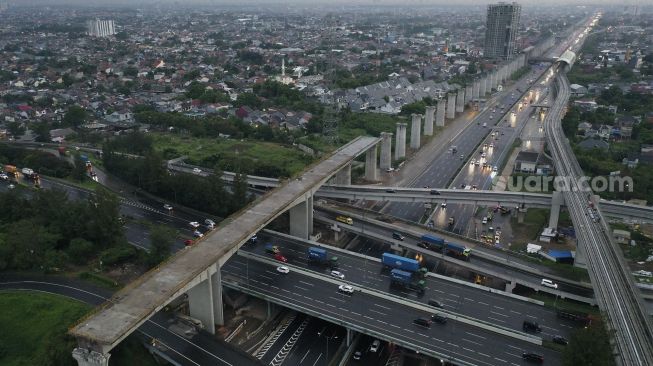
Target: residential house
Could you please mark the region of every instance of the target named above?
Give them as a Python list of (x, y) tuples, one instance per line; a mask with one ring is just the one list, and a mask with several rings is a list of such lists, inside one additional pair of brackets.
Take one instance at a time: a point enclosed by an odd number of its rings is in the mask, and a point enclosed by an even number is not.
[(587, 88), (581, 85), (577, 84), (572, 84), (570, 85), (571, 93), (571, 97), (583, 97), (586, 93), (587, 95)]

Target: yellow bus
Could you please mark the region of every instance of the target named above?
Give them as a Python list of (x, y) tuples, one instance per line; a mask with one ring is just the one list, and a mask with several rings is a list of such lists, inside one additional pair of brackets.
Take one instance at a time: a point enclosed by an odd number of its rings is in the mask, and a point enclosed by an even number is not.
[(336, 222), (337, 221), (348, 224), (349, 225), (353, 225), (353, 219), (349, 217), (345, 216), (337, 216), (336, 218)]

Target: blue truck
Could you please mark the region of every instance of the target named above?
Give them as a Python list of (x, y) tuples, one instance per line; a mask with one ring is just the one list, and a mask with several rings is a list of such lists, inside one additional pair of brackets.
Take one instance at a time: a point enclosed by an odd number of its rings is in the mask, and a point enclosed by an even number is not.
[(421, 238), (420, 246), (432, 250), (446, 250), (447, 253), (456, 256), (463, 257), (466, 259), (470, 256), (471, 250), (462, 245), (450, 242), (446, 242), (443, 238), (428, 234), (424, 234)]
[(415, 275), (414, 273), (395, 268), (390, 272), (391, 278), (391, 285), (400, 286), (406, 289), (416, 290), (420, 294), (425, 291), (425, 281), (418, 276), (420, 275)]
[(321, 264), (329, 264), (333, 268), (338, 267), (338, 257), (334, 256), (329, 257), (327, 250), (317, 247), (309, 247), (307, 253), (308, 261), (311, 262)]
[(383, 253), (382, 258), (382, 264), (387, 267), (395, 269), (400, 269), (411, 272), (419, 271), (419, 262), (416, 260), (404, 257), (389, 253)]

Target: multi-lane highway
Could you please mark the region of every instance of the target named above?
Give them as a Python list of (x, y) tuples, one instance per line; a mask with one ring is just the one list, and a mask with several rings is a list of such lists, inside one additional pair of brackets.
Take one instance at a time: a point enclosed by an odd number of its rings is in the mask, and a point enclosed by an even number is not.
[[(459, 281), (453, 281), (448, 278), (430, 276), (426, 278), (426, 292), (420, 296), (417, 292), (390, 287), (390, 273), (384, 270), (379, 258), (374, 258), (345, 251), (332, 251), (330, 255), (339, 257), (339, 271), (346, 276), (344, 280), (358, 287), (364, 287), (382, 293), (386, 293), (397, 297), (425, 304), (430, 300), (435, 300), (441, 303), (443, 309), (449, 312), (489, 323), (515, 331), (521, 331), (523, 321), (530, 318), (537, 319), (544, 329), (541, 335), (546, 339), (559, 335), (567, 336), (572, 328), (569, 324), (557, 318), (555, 312), (543, 306), (499, 291), (491, 292), (484, 288)], [(260, 236), (259, 244), (248, 244), (240, 249), (244, 251), (266, 257), (272, 257), (264, 250), (264, 244), (269, 242), (279, 246), (283, 254), (292, 265), (329, 276), (331, 271), (326, 267), (307, 262), (307, 252), (311, 244), (306, 242), (289, 238), (270, 232)], [(310, 282), (314, 280), (308, 277), (303, 280)], [(438, 262), (433, 260), (432, 265), (437, 266)]]
[(289, 274), (278, 273), (275, 265), (264, 263), (257, 259), (251, 259), (240, 256), (233, 256), (222, 268), (223, 284), (242, 291), (329, 321), (415, 350), (447, 360), (450, 359), (457, 364), (476, 365), (492, 365), (501, 364), (520, 365), (522, 361), (522, 352), (535, 350), (543, 355), (548, 362), (559, 363), (559, 353), (529, 342), (501, 335), (458, 321), (451, 319), (444, 325), (434, 323), (429, 329), (413, 324), (413, 320), (419, 317), (429, 318), (435, 312), (400, 306), (395, 302), (363, 291), (355, 291), (353, 295), (346, 295), (338, 291), (338, 285), (315, 278), (309, 279), (292, 268)]

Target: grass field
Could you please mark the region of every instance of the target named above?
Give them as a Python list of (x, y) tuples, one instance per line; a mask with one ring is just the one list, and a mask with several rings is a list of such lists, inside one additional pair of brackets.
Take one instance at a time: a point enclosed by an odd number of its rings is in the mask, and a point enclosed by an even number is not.
[[(88, 305), (57, 295), (33, 292), (0, 292), (0, 365), (7, 366), (56, 366), (77, 365), (76, 361), (72, 358), (71, 353), (76, 343), (72, 337), (66, 335), (68, 328), (91, 309)], [(124, 343), (111, 353), (110, 365), (126, 365), (153, 366), (157, 364), (143, 347), (128, 338)]]
[(236, 165), (240, 164), (246, 172), (256, 174), (255, 169), (264, 169), (260, 167), (275, 167), (292, 175), (301, 171), (312, 162), (313, 158), (297, 149), (274, 143), (257, 141), (245, 141), (226, 139), (219, 139), (197, 138), (165, 134), (150, 134), (154, 139), (155, 150), (162, 152), (167, 159), (183, 155), (188, 156), (187, 161), (210, 168), (220, 165), (223, 170), (232, 171), (236, 170)]

